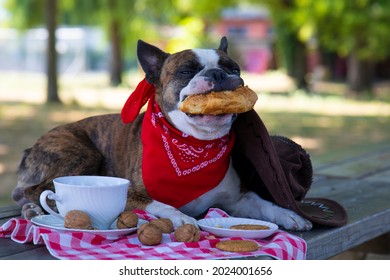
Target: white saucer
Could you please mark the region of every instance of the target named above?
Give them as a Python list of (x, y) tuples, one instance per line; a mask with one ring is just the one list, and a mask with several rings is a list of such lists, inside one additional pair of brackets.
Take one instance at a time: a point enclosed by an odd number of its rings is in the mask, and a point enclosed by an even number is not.
[(116, 221), (111, 225), (110, 229), (104, 230), (89, 230), (77, 229), (65, 228), (63, 220), (52, 215), (41, 215), (35, 217), (31, 219), (31, 222), (36, 225), (56, 230), (62, 232), (83, 232), (97, 235), (101, 235), (110, 240), (114, 240), (120, 237), (137, 231), (137, 228), (142, 224), (147, 222), (143, 220), (139, 220), (137, 227), (124, 229), (118, 229), (116, 226)]
[[(200, 220), (198, 222), (199, 227), (203, 230), (211, 233), (217, 236), (222, 237), (238, 237), (254, 239), (265, 238), (269, 236), (275, 232), (279, 228), (276, 224), (260, 220), (251, 219), (243, 218), (208, 218)], [(230, 229), (230, 226), (236, 225), (243, 224), (264, 225), (270, 228), (266, 230), (242, 230)]]

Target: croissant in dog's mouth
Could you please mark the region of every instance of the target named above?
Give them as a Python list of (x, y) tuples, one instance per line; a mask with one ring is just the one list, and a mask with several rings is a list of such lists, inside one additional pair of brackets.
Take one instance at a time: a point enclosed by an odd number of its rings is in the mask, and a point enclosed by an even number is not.
[(232, 91), (226, 91), (212, 92), (205, 94), (196, 94), (188, 96), (180, 105), (179, 108), (182, 112), (193, 115), (202, 114), (218, 115), (225, 114), (235, 114), (247, 112), (253, 108), (258, 98), (257, 94), (247, 86), (241, 86), (236, 89)]

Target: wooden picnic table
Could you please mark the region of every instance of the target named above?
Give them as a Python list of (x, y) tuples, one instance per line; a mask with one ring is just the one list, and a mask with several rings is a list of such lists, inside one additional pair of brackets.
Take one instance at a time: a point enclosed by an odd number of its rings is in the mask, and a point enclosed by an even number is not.
[[(308, 232), (291, 232), (305, 239), (307, 243), (307, 259), (327, 259), (386, 233), (390, 232), (390, 146), (371, 153), (337, 162), (316, 168), (313, 185), (306, 197), (322, 197), (336, 200), (346, 208), (349, 216), (349, 221), (346, 226), (334, 228), (316, 227)], [(7, 238), (0, 238), (0, 259), (53, 259), (44, 245), (22, 244), (17, 243)], [(11, 218), (19, 216), (20, 210), (16, 207), (10, 207), (0, 208), (0, 225), (4, 223)]]

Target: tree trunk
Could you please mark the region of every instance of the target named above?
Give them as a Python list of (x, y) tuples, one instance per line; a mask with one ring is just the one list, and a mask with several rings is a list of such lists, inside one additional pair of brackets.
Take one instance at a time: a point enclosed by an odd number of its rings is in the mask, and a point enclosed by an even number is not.
[(347, 60), (347, 84), (348, 86), (347, 95), (354, 97), (361, 97), (364, 95), (372, 95), (373, 77), (373, 66), (372, 62), (368, 61), (361, 60), (353, 53), (351, 53)]
[(294, 45), (295, 45), (295, 49), (293, 61), (294, 61), (293, 76), (296, 83), (297, 88), (300, 89), (306, 90), (308, 89), (308, 85), (306, 77), (308, 68), (307, 65), (307, 57), (306, 48), (305, 44), (296, 39)]
[(110, 30), (111, 30), (110, 35), (111, 33), (111, 45), (110, 68), (110, 81), (111, 85), (116, 86), (120, 85), (122, 82), (122, 61), (121, 44), (120, 27), (118, 22), (114, 19), (113, 19), (111, 23)]
[(46, 21), (46, 25), (48, 33), (47, 48), (47, 96), (46, 103), (59, 103), (61, 102), (58, 95), (57, 68), (57, 55), (55, 46), (56, 44), (56, 38), (55, 33), (57, 25), (56, 19), (57, 15), (57, 0), (46, 0), (45, 7)]
[(290, 33), (285, 31), (283, 26), (276, 26), (278, 34), (277, 46), (282, 66), (286, 69), (288, 75), (293, 78), (296, 84), (297, 88), (302, 89), (307, 89), (308, 87), (306, 77), (307, 71), (307, 67), (306, 46), (301, 42), (297, 38), (297, 34)]

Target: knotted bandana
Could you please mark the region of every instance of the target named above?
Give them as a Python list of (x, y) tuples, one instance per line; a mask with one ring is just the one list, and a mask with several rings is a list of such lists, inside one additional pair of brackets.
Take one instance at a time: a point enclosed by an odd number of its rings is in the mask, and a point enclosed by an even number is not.
[(121, 111), (121, 116), (123, 123), (127, 124), (133, 121), (138, 115), (143, 106), (147, 103), (151, 96), (155, 94), (155, 89), (154, 85), (150, 84), (144, 78), (138, 85), (131, 95), (130, 95)]

